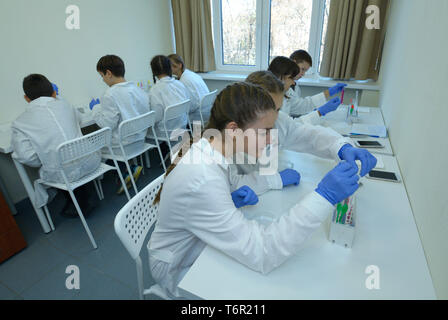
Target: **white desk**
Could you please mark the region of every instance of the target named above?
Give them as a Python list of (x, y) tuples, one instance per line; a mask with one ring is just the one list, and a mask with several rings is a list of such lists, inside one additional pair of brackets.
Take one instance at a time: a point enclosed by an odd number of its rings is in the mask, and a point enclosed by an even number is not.
[[(45, 233), (49, 233), (51, 229), (48, 222), (46, 217), (42, 209), (36, 207), (31, 199), (34, 199), (34, 188), (26, 171), (24, 166), (19, 162), (13, 159), (12, 159), (15, 166), (21, 179), (30, 200), (44, 232)], [(6, 154), (11, 154), (13, 151), (11, 144), (11, 123), (8, 123), (0, 125), (0, 152)], [(89, 126), (95, 123), (92, 118), (90, 112), (81, 115), (81, 128)]]
[[(348, 249), (328, 242), (329, 218), (304, 245), (302, 250), (268, 275), (263, 275), (248, 268), (222, 253), (207, 246), (178, 286), (193, 295), (205, 299), (248, 299), (392, 299), (437, 299), (413, 216), (403, 184), (375, 181), (362, 178), (363, 185), (357, 192), (357, 225), (353, 249)], [(293, 204), (314, 188), (328, 170), (334, 167), (336, 163), (311, 156), (287, 151), (281, 154), (281, 163), (292, 162), (302, 175), (301, 184), (297, 187), (290, 187), (280, 191), (271, 191), (262, 196), (258, 205), (245, 210), (245, 215), (250, 219), (256, 219), (265, 224), (285, 213)], [(380, 268), (380, 290), (368, 290), (365, 284), (368, 274), (365, 273), (366, 267), (374, 264)], [(383, 156), (386, 169), (399, 173), (396, 158), (389, 156)]]
[[(351, 130), (351, 123), (346, 121), (347, 108), (348, 106), (344, 105), (339, 107), (336, 111), (332, 112), (322, 118), (322, 126), (330, 127), (339, 133), (343, 135), (348, 135)], [(358, 123), (376, 125), (385, 125), (381, 110), (380, 108), (373, 108), (371, 107), (367, 109), (371, 112), (359, 112)], [(385, 148), (378, 149), (374, 148), (366, 148), (372, 153), (388, 155), (394, 155), (392, 149), (390, 142), (388, 138), (379, 138), (361, 137), (359, 138), (354, 138), (351, 140), (355, 141), (356, 139), (363, 140), (377, 141), (383, 144)]]

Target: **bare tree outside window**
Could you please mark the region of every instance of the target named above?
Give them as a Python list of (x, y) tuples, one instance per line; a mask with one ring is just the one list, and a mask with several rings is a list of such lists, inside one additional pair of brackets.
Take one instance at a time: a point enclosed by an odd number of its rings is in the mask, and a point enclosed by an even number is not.
[(312, 13), (313, 1), (311, 0), (271, 0), (271, 20), (270, 43), (270, 61), (277, 56), (285, 56), (289, 57), (292, 52), (299, 49), (309, 50), (309, 43)]
[(330, 4), (331, 0), (326, 0), (325, 3), (324, 19), (322, 36), (321, 38), (320, 57), (319, 61), (318, 70), (320, 70), (320, 66), (323, 58), (323, 54), (325, 42), (325, 36), (327, 31), (329, 12), (330, 8)]
[(222, 47), (223, 53), (223, 64), (240, 65), (247, 65), (254, 66), (256, 63), (256, 0), (221, 0), (222, 20), (222, 33), (223, 43)]

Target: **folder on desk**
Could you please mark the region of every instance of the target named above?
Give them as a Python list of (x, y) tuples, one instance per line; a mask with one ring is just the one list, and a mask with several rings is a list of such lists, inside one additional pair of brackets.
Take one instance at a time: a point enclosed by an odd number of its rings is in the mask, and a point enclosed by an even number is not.
[(364, 135), (379, 138), (386, 138), (387, 136), (387, 130), (385, 126), (383, 125), (375, 125), (361, 124), (355, 123), (354, 125), (353, 123), (350, 133), (352, 135)]

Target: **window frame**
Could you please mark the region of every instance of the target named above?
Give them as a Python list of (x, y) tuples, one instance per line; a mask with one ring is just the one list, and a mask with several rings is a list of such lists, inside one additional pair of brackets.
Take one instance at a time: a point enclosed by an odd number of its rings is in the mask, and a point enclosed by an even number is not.
[[(244, 73), (248, 73), (261, 70), (267, 70), (269, 65), (270, 45), (270, 36), (271, 0), (256, 0), (256, 61), (254, 66), (242, 65), (232, 65), (224, 64), (223, 57), (222, 17), (221, 4), (222, 0), (211, 0), (213, 21), (213, 36), (214, 40), (216, 68), (218, 72)], [(320, 61), (320, 50), (323, 39), (322, 38), (325, 10), (325, 4), (326, 0), (313, 0), (309, 43), (309, 47), (307, 50), (313, 58), (313, 65), (307, 73), (309, 75), (317, 73)]]

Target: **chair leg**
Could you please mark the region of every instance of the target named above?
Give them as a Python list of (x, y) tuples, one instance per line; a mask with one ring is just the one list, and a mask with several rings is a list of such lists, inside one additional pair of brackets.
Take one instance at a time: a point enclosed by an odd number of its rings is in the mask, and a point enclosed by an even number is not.
[(138, 192), (138, 190), (136, 186), (132, 171), (129, 165), (128, 161), (125, 161), (125, 162), (129, 176), (130, 176), (130, 179), (134, 189), (136, 195)]
[(163, 155), (160, 148), (159, 144), (157, 144), (157, 147), (159, 155), (164, 171), (165, 172), (167, 171)]
[(139, 256), (135, 259), (136, 264), (137, 276), (138, 287), (139, 295), (140, 300), (144, 300), (144, 296), (143, 294), (144, 290), (143, 281), (143, 275), (142, 262)]
[(145, 152), (146, 167), (149, 169), (150, 169), (150, 160), (148, 152), (149, 154), (149, 150)]
[(82, 212), (72, 190), (68, 190), (76, 209), (80, 218), (85, 229), (94, 248), (95, 249), (97, 249), (97, 245), (89, 228), (86, 222)]
[(115, 169), (116, 169), (125, 192), (128, 199), (129, 200), (131, 200), (131, 198), (129, 194), (128, 190), (126, 186), (126, 184), (121, 173), (121, 171), (116, 160), (114, 159), (113, 159), (115, 167)]
[(102, 180), (98, 179), (99, 190), (100, 190), (102, 201), (105, 197), (104, 196), (104, 194), (101, 181)]
[(52, 220), (47, 206), (45, 204), (44, 209), (45, 213), (48, 221), (50, 225), (51, 230), (54, 231), (55, 229), (54, 225)]
[(145, 164), (144, 166), (143, 155), (140, 155), (140, 161), (142, 168), (142, 174), (144, 175), (145, 174), (144, 170)]
[(94, 185), (98, 196), (99, 200), (102, 200), (101, 193), (99, 189), (97, 180), (95, 180), (97, 179), (93, 180)]

